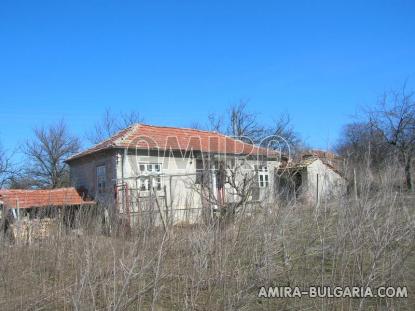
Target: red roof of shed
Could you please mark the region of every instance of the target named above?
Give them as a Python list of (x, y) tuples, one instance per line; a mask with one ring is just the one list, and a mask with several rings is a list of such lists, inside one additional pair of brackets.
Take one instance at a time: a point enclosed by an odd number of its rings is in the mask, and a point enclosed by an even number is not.
[(76, 190), (75, 188), (71, 187), (67, 188), (62, 188), (46, 190), (33, 190), (11, 189), (4, 189), (0, 190), (0, 199), (7, 208), (30, 208), (37, 207), (60, 206), (66, 206), (88, 204), (96, 204), (92, 201), (85, 201)]

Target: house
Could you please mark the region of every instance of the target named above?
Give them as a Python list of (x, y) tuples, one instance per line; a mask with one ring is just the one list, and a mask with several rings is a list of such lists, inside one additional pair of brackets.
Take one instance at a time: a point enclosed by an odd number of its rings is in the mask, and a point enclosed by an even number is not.
[(189, 221), (194, 222), (204, 208), (210, 206), (214, 209), (238, 202), (242, 199), (237, 188), (247, 181), (246, 175), (250, 172), (255, 185), (254, 189), (250, 194), (250, 200), (266, 200), (272, 196), (274, 168), (280, 163), (282, 155), (278, 152), (245, 143), (219, 133), (194, 129), (135, 124), (118, 132), (113, 136), (90, 148), (73, 156), (66, 161), (69, 166), (72, 185), (107, 207), (127, 217), (130, 222), (140, 221), (146, 214), (157, 213), (163, 218), (173, 222)]
[(330, 152), (318, 151), (312, 151), (304, 152), (300, 161), (291, 162), (286, 165), (276, 168), (276, 188), (278, 189), (280, 197), (287, 199), (301, 198), (311, 202), (319, 202), (340, 196), (346, 193), (347, 182), (343, 175), (338, 168), (340, 164), (341, 160), (338, 156)]

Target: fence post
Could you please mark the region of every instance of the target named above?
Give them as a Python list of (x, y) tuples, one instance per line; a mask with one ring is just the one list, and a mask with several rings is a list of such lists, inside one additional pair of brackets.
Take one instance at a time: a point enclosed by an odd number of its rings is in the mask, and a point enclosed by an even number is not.
[(356, 175), (356, 171), (357, 170), (353, 169), (353, 173), (354, 185), (354, 191), (356, 203), (358, 200), (357, 185)]
[(167, 189), (166, 185), (163, 186), (164, 194), (164, 199), (165, 197), (164, 201), (166, 217), (166, 221), (169, 225), (170, 221), (169, 218), (169, 214), (167, 200)]
[(319, 201), (319, 174), (316, 174), (316, 186), (317, 184), (316, 191), (316, 202), (318, 205)]
[(155, 201), (159, 211), (161, 220), (162, 222), (165, 233), (167, 233), (167, 229), (163, 214), (163, 212), (162, 211), (158, 200), (156, 191), (154, 187), (150, 188), (153, 190), (155, 197)]

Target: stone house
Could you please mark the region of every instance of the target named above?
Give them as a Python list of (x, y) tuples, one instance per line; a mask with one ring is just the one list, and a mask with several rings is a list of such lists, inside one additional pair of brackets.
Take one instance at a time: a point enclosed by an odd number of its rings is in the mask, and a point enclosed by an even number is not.
[(248, 144), (216, 132), (205, 131), (193, 129), (136, 124), (122, 130), (106, 140), (65, 160), (69, 166), (72, 185), (93, 199), (128, 217), (129, 221), (134, 222), (145, 214), (155, 211), (174, 222), (194, 221), (207, 204), (215, 208), (224, 207), (240, 200), (237, 186), (246, 181), (246, 172), (251, 173), (254, 189), (250, 194), (250, 201), (267, 200), (273, 197), (274, 168), (280, 164), (282, 156), (278, 152)]

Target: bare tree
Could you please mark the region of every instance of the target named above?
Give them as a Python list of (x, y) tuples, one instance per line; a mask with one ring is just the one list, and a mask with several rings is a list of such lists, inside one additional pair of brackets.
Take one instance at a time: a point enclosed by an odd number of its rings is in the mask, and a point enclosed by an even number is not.
[(199, 194), (205, 207), (204, 212), (209, 212), (204, 216), (209, 216), (204, 220), (211, 221), (213, 216), (227, 216), (224, 218), (232, 217), (238, 214), (243, 214), (248, 204), (254, 195), (258, 185), (258, 178), (255, 171), (252, 168), (244, 159), (238, 159), (225, 159), (217, 160), (207, 159), (201, 160), (201, 168), (197, 170), (196, 183), (190, 180), (187, 186)]
[(387, 146), (382, 133), (372, 128), (368, 122), (354, 122), (344, 126), (340, 141), (339, 142), (336, 147), (337, 153), (343, 157), (349, 159), (353, 165), (357, 165), (361, 163), (369, 164), (373, 167), (379, 167), (383, 165), (389, 154), (389, 149)]
[(355, 166), (361, 163), (377, 168), (381, 168), (390, 164), (390, 161), (397, 161), (404, 167), (406, 183), (408, 189), (413, 189), (412, 171), (415, 149), (415, 101), (412, 93), (407, 93), (405, 84), (401, 91), (393, 91), (385, 93), (377, 104), (373, 107), (366, 108), (362, 114), (364, 118), (358, 122), (354, 122), (346, 125), (343, 131), (341, 139), (336, 149), (338, 153), (349, 160)]
[(298, 135), (293, 128), (289, 114), (282, 114), (279, 118), (273, 121), (273, 125), (265, 130), (264, 137), (262, 140), (261, 145), (265, 147), (269, 147), (278, 150), (280, 150), (285, 153), (293, 155), (302, 149), (303, 145), (301, 140)]
[(208, 117), (208, 129), (212, 131), (220, 132), (249, 143), (259, 143), (261, 140), (264, 133), (264, 129), (257, 121), (257, 115), (247, 110), (247, 101), (240, 101), (239, 103), (229, 106), (225, 114), (219, 114), (211, 113)]
[(271, 126), (265, 126), (260, 124), (257, 114), (248, 110), (247, 101), (240, 101), (239, 103), (232, 105), (227, 109), (226, 113), (222, 115), (214, 114), (210, 114), (208, 118), (209, 124), (208, 129), (229, 135), (246, 142), (272, 148), (277, 148), (282, 150), (283, 152), (294, 151), (300, 148), (302, 144), (298, 135), (293, 129), (290, 118), (288, 114), (282, 114), (279, 118), (274, 120)]
[(96, 123), (91, 131), (87, 132), (86, 137), (88, 141), (92, 144), (96, 144), (110, 137), (119, 131), (133, 124), (143, 122), (143, 119), (138, 112), (132, 111), (128, 113), (123, 113), (115, 114), (107, 107), (101, 120)]
[(208, 121), (209, 125), (208, 124), (207, 130), (212, 131), (223, 133), (226, 133), (226, 131), (224, 127), (224, 117), (214, 113), (210, 113), (208, 117)]
[(413, 190), (412, 169), (412, 163), (414, 158), (415, 148), (415, 101), (413, 97), (414, 93), (408, 93), (404, 85), (402, 91), (393, 91), (384, 95), (376, 107), (368, 111), (369, 124), (372, 129), (381, 135), (386, 143), (397, 156), (403, 164), (405, 169), (406, 183), (409, 190)]
[(191, 122), (188, 126), (189, 128), (194, 129), (200, 130), (204, 130), (204, 128), (202, 124), (197, 121), (195, 121)]
[(247, 140), (247, 142), (259, 143), (263, 138), (265, 131), (264, 127), (259, 124), (257, 120), (257, 114), (247, 111), (247, 103), (241, 100), (239, 103), (230, 107), (228, 111), (229, 122), (227, 132), (234, 137), (243, 140)]
[(15, 172), (15, 170), (13, 166), (11, 161), (11, 157), (4, 149), (0, 143), (0, 188), (3, 188), (6, 183), (10, 180)]
[(46, 127), (34, 128), (34, 138), (26, 142), (23, 151), (27, 158), (27, 164), (25, 168), (25, 174), (35, 181), (35, 186), (42, 188), (55, 188), (67, 185), (69, 184), (69, 177), (67, 165), (63, 161), (80, 150), (80, 143), (78, 138), (70, 134), (64, 122), (61, 121), (56, 124)]
[(29, 172), (24, 171), (26, 170), (22, 170), (12, 175), (7, 183), (8, 184), (8, 188), (13, 189), (30, 189), (35, 187), (36, 188), (40, 186), (38, 181), (36, 179), (29, 175)]

